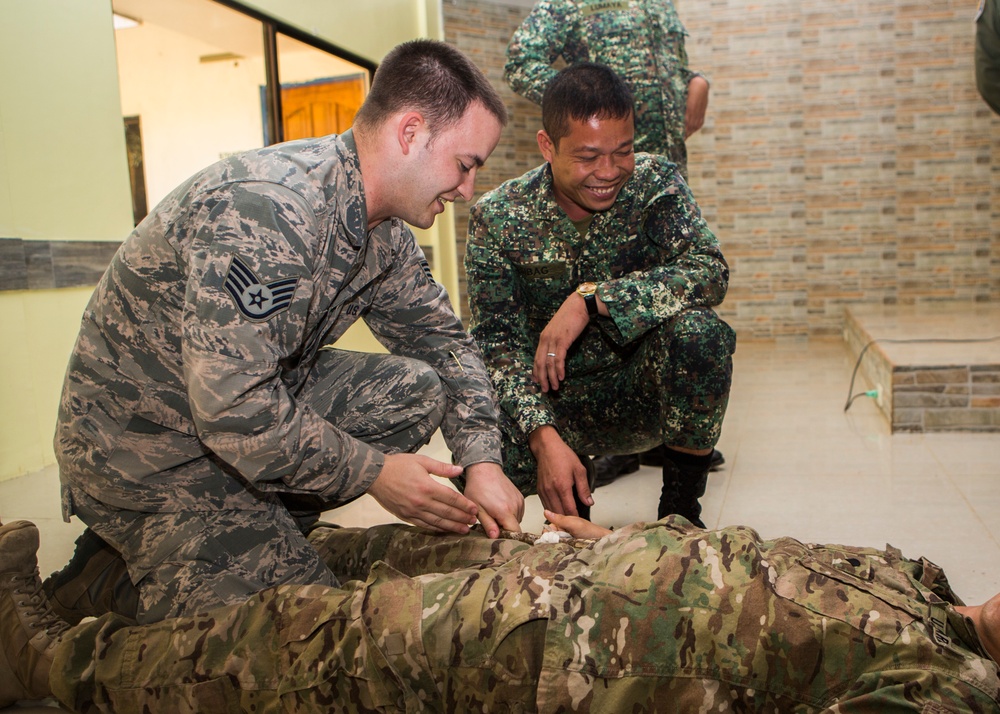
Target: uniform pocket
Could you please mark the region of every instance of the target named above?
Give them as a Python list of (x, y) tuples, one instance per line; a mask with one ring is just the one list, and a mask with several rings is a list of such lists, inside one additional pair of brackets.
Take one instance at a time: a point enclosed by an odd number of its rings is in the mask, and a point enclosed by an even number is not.
[(872, 581), (871, 564), (865, 560), (845, 560), (842, 568), (808, 557), (793, 565), (777, 579), (774, 590), (777, 595), (822, 616), (842, 622), (884, 643), (894, 643), (905, 628), (912, 624), (916, 617), (892, 601), (892, 596)]
[[(288, 711), (336, 711), (369, 712), (399, 711), (405, 709), (405, 695), (402, 683), (361, 617), (359, 607), (366, 597), (367, 585), (356, 581), (353, 590), (317, 590), (319, 596), (305, 597), (282, 613), (281, 649), (289, 659), (288, 666), (282, 674), (278, 694)], [(304, 596), (310, 595), (307, 588), (301, 591)]]

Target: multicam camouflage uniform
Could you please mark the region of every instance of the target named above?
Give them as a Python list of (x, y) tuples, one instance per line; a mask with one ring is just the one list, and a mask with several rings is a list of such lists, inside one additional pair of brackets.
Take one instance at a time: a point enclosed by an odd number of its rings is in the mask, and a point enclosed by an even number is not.
[(507, 49), (505, 78), (515, 92), (540, 105), (544, 91), (557, 72), (551, 65), (560, 55), (567, 64), (588, 60), (609, 66), (624, 78), (636, 100), (636, 150), (666, 155), (679, 166), (682, 174), (686, 176), (685, 121), (688, 85), (696, 73), (689, 70), (685, 42), (686, 32), (670, 0), (540, 0), (515, 32)]
[[(697, 449), (712, 448), (719, 438), (731, 381), (731, 356), (735, 348), (735, 333), (709, 307), (721, 303), (728, 285), (728, 269), (716, 239), (704, 221), (688, 188), (666, 158), (639, 154), (634, 173), (609, 210), (597, 213), (583, 237), (555, 201), (548, 163), (487, 193), (472, 209), (466, 258), (473, 334), (482, 349), (500, 400), (505, 473), (525, 493), (534, 492), (537, 466), (527, 443), (528, 434), (544, 425), (556, 425), (564, 441), (579, 453), (634, 453), (661, 444)], [(530, 376), (540, 333), (569, 294), (582, 282), (594, 281), (612, 316), (594, 319), (567, 354), (565, 380), (557, 391), (543, 394)]]
[[(464, 331), (409, 229), (397, 218), (368, 231), (364, 188), (352, 132), (276, 146), (232, 157), (202, 171), (169, 195), (123, 244), (90, 300), (66, 377), (56, 437), (66, 516), (76, 513), (127, 559), (132, 579), (142, 587), (144, 621), (225, 602), (242, 601), (248, 593), (283, 582), (337, 582), (302, 536), (300, 526), (322, 510), (362, 495), (380, 472), (386, 452), (413, 451), (427, 441), (439, 424), (458, 464), (501, 461), (495, 399), (477, 347)], [(361, 317), (395, 357), (325, 349)]]
[(359, 577), (336, 590), (319, 586), (282, 586), (259, 593), (244, 604), (149, 626), (132, 627), (110, 615), (76, 628), (62, 639), (50, 678), (59, 700), (78, 711), (495, 712), (925, 712), (1000, 712), (998, 668), (983, 649), (971, 625), (950, 606), (959, 603), (940, 570), (930, 562), (905, 560), (898, 551), (803, 544), (790, 538), (766, 541), (744, 526), (706, 532), (676, 517), (652, 524), (634, 524), (598, 540), (539, 545), (471, 536), (434, 536), (403, 526), (329, 532), (317, 543), (332, 562), (351, 562)]

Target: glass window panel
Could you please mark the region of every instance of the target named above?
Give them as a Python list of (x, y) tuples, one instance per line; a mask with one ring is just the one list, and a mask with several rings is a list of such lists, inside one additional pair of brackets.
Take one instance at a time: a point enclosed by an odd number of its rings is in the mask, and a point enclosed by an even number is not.
[(364, 68), (283, 34), (277, 33), (278, 69), (281, 86), (284, 140), (321, 136), (332, 133), (341, 133), (352, 125), (354, 117), (368, 90), (368, 72)]

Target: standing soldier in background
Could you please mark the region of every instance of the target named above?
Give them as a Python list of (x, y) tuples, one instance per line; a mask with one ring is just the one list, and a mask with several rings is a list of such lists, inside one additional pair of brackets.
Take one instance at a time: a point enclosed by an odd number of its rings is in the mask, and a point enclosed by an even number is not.
[(976, 21), (975, 62), (977, 87), (984, 100), (996, 113), (1000, 115), (1000, 6), (996, 0), (980, 0)]
[[(556, 70), (551, 66), (560, 56), (567, 64), (590, 61), (609, 66), (625, 79), (635, 99), (635, 151), (661, 154), (675, 163), (684, 179), (688, 179), (686, 139), (702, 127), (708, 103), (709, 83), (703, 75), (689, 69), (685, 41), (687, 34), (670, 0), (540, 0), (515, 32), (508, 46), (505, 79), (515, 92), (538, 105)], [(636, 471), (643, 464), (659, 466), (663, 463), (662, 449), (654, 449), (643, 453), (599, 456), (594, 462), (597, 486), (609, 483), (619, 476)], [(712, 469), (720, 468), (725, 459), (717, 449), (712, 452)]]
[(567, 64), (590, 61), (609, 66), (624, 78), (635, 98), (635, 151), (665, 155), (677, 165), (686, 180), (687, 170), (685, 139), (703, 127), (710, 85), (704, 76), (689, 69), (685, 42), (686, 32), (670, 0), (540, 0), (514, 34), (508, 46), (505, 79), (515, 92), (538, 104), (557, 70), (551, 66), (560, 56)]
[[(485, 76), (467, 57), (444, 43), (426, 40), (404, 43), (385, 56), (351, 131), (238, 154), (201, 171), (166, 197), (121, 245), (86, 310), (65, 379), (55, 443), (62, 484), (64, 516), (78, 515), (88, 526), (72, 562), (47, 588), (56, 597), (108, 581), (92, 564), (106, 543), (123, 558), (139, 597), (132, 613), (141, 623), (241, 600), (262, 589), (284, 583), (336, 585), (337, 579), (305, 538), (321, 512), (368, 493), (394, 515), (428, 529), (464, 533), (477, 519), (495, 536), (501, 527), (518, 529), (524, 500), (502, 472), (495, 397), (479, 351), (458, 320), (407, 224), (429, 228), (448, 201), (471, 198), (476, 171), (494, 151), (507, 111)], [(369, 354), (329, 348), (361, 318), (391, 354)], [(450, 465), (415, 453), (440, 426), (456, 463)], [(465, 497), (432, 477), (466, 473)]]

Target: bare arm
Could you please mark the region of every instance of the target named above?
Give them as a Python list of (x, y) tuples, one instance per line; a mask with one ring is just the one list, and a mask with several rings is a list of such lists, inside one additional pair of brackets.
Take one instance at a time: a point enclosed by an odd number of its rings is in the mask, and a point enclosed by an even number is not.
[(544, 514), (546, 518), (551, 523), (559, 529), (564, 531), (577, 538), (600, 538), (613, 532), (588, 520), (574, 516), (559, 514), (545, 509)]
[(699, 75), (694, 75), (689, 83), (685, 117), (685, 138), (689, 137), (695, 133), (703, 127), (708, 104), (709, 92), (709, 83)]

